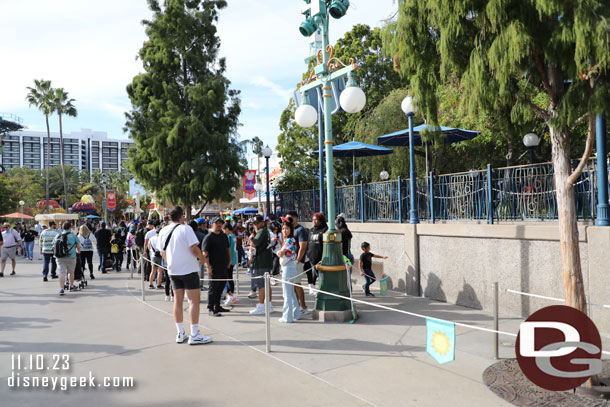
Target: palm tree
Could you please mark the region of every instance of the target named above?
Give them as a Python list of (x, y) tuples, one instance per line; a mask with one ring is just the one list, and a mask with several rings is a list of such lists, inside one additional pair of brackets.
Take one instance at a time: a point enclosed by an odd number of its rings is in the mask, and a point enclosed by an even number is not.
[(64, 149), (63, 140), (62, 117), (63, 114), (73, 117), (77, 117), (77, 111), (73, 104), (74, 99), (70, 99), (67, 92), (62, 87), (54, 90), (52, 97), (52, 103), (54, 110), (58, 114), (59, 118), (60, 140), (60, 162), (62, 171), (62, 175), (64, 191), (64, 197), (65, 209), (68, 210), (69, 205), (67, 184), (64, 165)]
[(35, 106), (42, 111), (45, 116), (47, 131), (47, 147), (46, 170), (46, 200), (47, 204), (45, 210), (48, 214), (48, 202), (50, 198), (49, 185), (50, 152), (51, 150), (50, 139), (49, 116), (53, 113), (54, 109), (51, 103), (51, 96), (53, 91), (51, 87), (51, 81), (47, 81), (40, 79), (42, 80), (34, 80), (36, 86), (27, 88), (29, 92), (26, 99), (30, 106)]

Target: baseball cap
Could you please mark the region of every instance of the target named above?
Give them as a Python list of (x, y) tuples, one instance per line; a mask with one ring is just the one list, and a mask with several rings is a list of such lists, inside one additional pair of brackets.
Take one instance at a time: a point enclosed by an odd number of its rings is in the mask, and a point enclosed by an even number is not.
[(206, 224), (206, 220), (203, 218), (198, 218), (197, 220), (196, 218), (196, 222), (198, 225), (205, 224)]
[(258, 215), (254, 217), (254, 222), (257, 223), (264, 222), (265, 220), (263, 216), (262, 215)]
[(7, 222), (6, 221), (3, 225), (3, 227), (10, 227), (10, 224)]
[(224, 223), (223, 219), (220, 217), (216, 217), (212, 220), (212, 224), (218, 222), (222, 222)]

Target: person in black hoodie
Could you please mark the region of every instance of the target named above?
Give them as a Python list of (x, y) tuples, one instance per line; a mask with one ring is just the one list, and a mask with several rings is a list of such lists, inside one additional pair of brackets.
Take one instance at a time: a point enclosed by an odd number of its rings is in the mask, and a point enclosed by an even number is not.
[(328, 229), (326, 222), (325, 215), (322, 213), (314, 213), (312, 216), (313, 226), (309, 231), (309, 235), (306, 254), (310, 263), (314, 269), (307, 272), (308, 282), (310, 290), (314, 288), (317, 276), (317, 271), (315, 271), (315, 266), (322, 260), (323, 246), (323, 235)]

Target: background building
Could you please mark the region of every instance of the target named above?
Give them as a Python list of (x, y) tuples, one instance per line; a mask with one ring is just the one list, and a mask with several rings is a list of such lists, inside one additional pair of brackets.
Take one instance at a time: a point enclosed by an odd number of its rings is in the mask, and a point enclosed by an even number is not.
[[(91, 129), (82, 129), (78, 132), (64, 133), (64, 163), (79, 169), (93, 172), (99, 169), (104, 172), (123, 171), (122, 162), (127, 159), (127, 149), (135, 144), (129, 140), (110, 139), (105, 132), (92, 131)], [(34, 169), (46, 169), (47, 137), (47, 132), (24, 131), (12, 132), (5, 137), (0, 163), (7, 169), (15, 167), (28, 167)], [(51, 132), (50, 167), (60, 166), (60, 140), (59, 133)]]

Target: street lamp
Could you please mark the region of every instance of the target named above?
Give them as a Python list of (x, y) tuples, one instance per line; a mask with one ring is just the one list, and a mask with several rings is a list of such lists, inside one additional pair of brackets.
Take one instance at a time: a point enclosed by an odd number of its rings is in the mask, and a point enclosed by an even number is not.
[(24, 213), (24, 207), (25, 203), (22, 199), (21, 201), (20, 199), (19, 204), (21, 208), (21, 213)]
[(384, 181), (385, 181), (389, 179), (389, 174), (386, 170), (380, 172), (380, 179)]
[(529, 152), (529, 156), (530, 164), (534, 164), (534, 157), (533, 152), (534, 148), (538, 146), (540, 141), (538, 136), (534, 133), (528, 133), (524, 136), (523, 140), (523, 144), (528, 148)]
[[(301, 34), (307, 37), (312, 36), (318, 29), (322, 32), (323, 48), (317, 52), (316, 65), (301, 84), (299, 90), (303, 96), (303, 103), (295, 113), (295, 121), (302, 127), (310, 127), (317, 122), (316, 110), (310, 105), (306, 91), (321, 87), (323, 92), (324, 110), (324, 120), (327, 184), (327, 215), (329, 227), (323, 238), (323, 252), (321, 262), (315, 266), (320, 273), (319, 286), (320, 290), (338, 294), (350, 298), (348, 279), (341, 247), (341, 234), (335, 230), (335, 198), (332, 121), (332, 82), (347, 75), (349, 80), (340, 97), (340, 105), (345, 112), (358, 113), (366, 102), (366, 97), (356, 83), (354, 73), (358, 68), (352, 58), (348, 66), (334, 56), (334, 50), (329, 44), (329, 17), (340, 18), (344, 16), (349, 6), (349, 0), (305, 0), (309, 7), (303, 11), (307, 19), (299, 27)], [(352, 319), (350, 301), (321, 293), (316, 293), (315, 312), (324, 311), (337, 311), (343, 314), (342, 320)], [(337, 315), (336, 320), (342, 319)]]
[(272, 155), (272, 151), (270, 147), (267, 145), (266, 146), (262, 151), (264, 158), (265, 156), (266, 162), (266, 196), (267, 194), (266, 201), (266, 216), (269, 216), (270, 212), (270, 191), (269, 168), (269, 160)]
[(410, 200), (409, 223), (414, 224), (419, 223), (418, 212), (416, 205), (416, 173), (414, 157), (413, 123), (413, 119), (416, 109), (413, 98), (409, 95), (402, 100), (401, 107), (402, 111), (407, 115), (409, 124), (409, 144), (410, 178)]
[(262, 212), (262, 208), (261, 203), (260, 194), (263, 189), (263, 186), (260, 181), (260, 176), (257, 176), (257, 181), (254, 186), (254, 187), (257, 192), (258, 198), (258, 212), (260, 213)]

